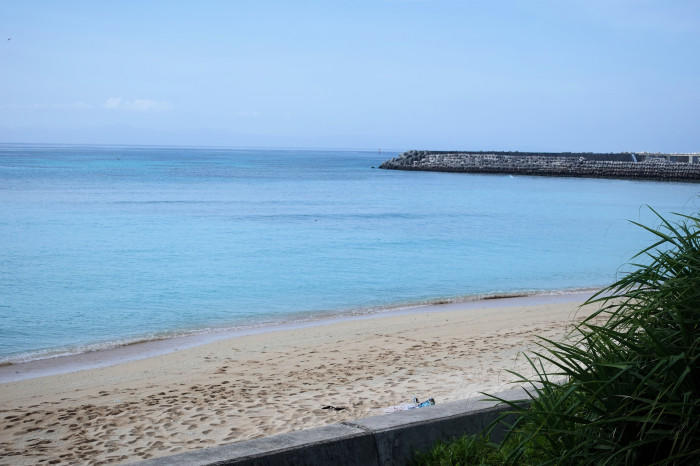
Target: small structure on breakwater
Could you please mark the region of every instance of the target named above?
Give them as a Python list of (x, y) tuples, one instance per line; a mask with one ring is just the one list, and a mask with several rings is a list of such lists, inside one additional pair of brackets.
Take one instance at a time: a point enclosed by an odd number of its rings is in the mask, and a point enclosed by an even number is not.
[(479, 173), (575, 177), (624, 178), (671, 181), (685, 181), (696, 182), (700, 181), (700, 153), (680, 154), (670, 154), (639, 152), (613, 153), (552, 153), (488, 151), (420, 151), (412, 150), (401, 154), (397, 157), (382, 163), (379, 168), (383, 169)]

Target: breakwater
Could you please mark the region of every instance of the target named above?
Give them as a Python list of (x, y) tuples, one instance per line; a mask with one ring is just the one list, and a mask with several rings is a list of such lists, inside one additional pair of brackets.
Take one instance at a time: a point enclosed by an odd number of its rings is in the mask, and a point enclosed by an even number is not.
[(417, 151), (413, 150), (401, 154), (397, 157), (382, 163), (379, 168), (385, 169), (473, 173), (508, 174), (571, 177), (625, 178), (652, 180), (700, 182), (700, 154), (618, 153), (559, 153), (460, 151)]

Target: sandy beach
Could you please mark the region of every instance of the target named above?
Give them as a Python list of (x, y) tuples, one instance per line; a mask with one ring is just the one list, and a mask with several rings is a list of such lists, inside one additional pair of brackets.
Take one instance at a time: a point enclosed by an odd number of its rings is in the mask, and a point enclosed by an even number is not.
[[(340, 319), (304, 326), (233, 337), (148, 358), (101, 367), (4, 383), (0, 385), (0, 464), (95, 464), (128, 462), (383, 413), (385, 407), (408, 402), (415, 396), (422, 400), (432, 396), (438, 403), (476, 396), (481, 390), (494, 393), (509, 388), (513, 377), (505, 370), (527, 371), (527, 363), (518, 353), (535, 347), (536, 337), (563, 338), (571, 322), (586, 315), (577, 308), (592, 292), (550, 296), (536, 296), (423, 307), (407, 311), (382, 313), (362, 318)], [(347, 408), (340, 411), (321, 409), (328, 405)], [(0, 368), (4, 372), (21, 369), (19, 365)]]

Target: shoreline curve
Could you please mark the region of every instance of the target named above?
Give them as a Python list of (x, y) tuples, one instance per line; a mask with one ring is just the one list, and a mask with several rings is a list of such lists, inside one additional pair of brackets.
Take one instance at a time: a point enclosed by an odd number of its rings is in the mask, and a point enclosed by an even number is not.
[(533, 305), (562, 302), (583, 301), (600, 289), (589, 287), (560, 290), (501, 292), (454, 297), (380, 307), (331, 312), (300, 319), (247, 326), (200, 330), (185, 334), (166, 334), (152, 338), (136, 338), (130, 341), (116, 342), (104, 347), (72, 352), (66, 352), (26, 360), (9, 358), (0, 362), (0, 384), (47, 376), (63, 374), (118, 365), (122, 363), (155, 357), (222, 340), (281, 331), (322, 326), (345, 321), (371, 319), (406, 314), (441, 311), (480, 309), (495, 307)]

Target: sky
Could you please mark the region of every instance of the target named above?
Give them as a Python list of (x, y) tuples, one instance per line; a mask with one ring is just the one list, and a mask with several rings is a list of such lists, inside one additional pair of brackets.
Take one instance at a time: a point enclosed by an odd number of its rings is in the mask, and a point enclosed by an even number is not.
[(46, 143), (382, 149), (389, 150), (434, 149), (552, 151), (700, 151), (700, 2), (671, 0), (497, 1), (360, 0), (352, 1), (64, 1), (0, 0), (0, 142)]

